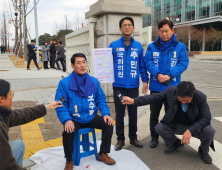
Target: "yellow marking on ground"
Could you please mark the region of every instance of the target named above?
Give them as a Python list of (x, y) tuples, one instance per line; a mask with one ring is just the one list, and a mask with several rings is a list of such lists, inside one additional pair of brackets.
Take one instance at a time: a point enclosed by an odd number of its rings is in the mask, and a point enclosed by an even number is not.
[(42, 118), (40, 118), (26, 124), (26, 125), (29, 124), (36, 124), (45, 123), (43, 116)]
[[(41, 123), (45, 123), (43, 116), (42, 118), (37, 119), (31, 122), (20, 126), (22, 137), (22, 139), (26, 147), (26, 148), (37, 145), (45, 142), (44, 141), (41, 131), (41, 130), (38, 124)], [(26, 152), (24, 157), (27, 157), (28, 155), (32, 155), (30, 151), (28, 151)]]
[(23, 131), (27, 131), (36, 130), (40, 130), (40, 128), (38, 124), (24, 124), (26, 125), (21, 125), (20, 127), (22, 132)]
[(30, 157), (36, 153), (37, 151), (53, 147), (61, 146), (63, 145), (62, 142), (62, 137), (56, 139), (50, 140), (46, 142), (41, 143), (34, 146), (26, 147), (24, 158), (25, 159), (29, 158)]

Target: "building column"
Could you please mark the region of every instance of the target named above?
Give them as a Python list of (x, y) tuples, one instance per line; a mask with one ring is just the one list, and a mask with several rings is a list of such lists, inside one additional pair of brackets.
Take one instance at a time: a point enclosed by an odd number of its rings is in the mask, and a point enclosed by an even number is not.
[(155, 20), (154, 13), (154, 9), (155, 9), (154, 5), (154, 1), (152, 0), (151, 10), (152, 8), (151, 13), (151, 26), (154, 27), (155, 26), (154, 21)]
[(222, 37), (221, 39), (221, 52), (222, 50)]
[(203, 51), (205, 51), (205, 27), (203, 33), (204, 34), (203, 37), (202, 50)]
[(190, 33), (190, 27), (189, 29), (189, 33), (188, 37), (189, 35), (188, 44), (188, 50), (191, 51), (191, 46)]
[(210, 0), (210, 6), (209, 17), (213, 17), (214, 15), (214, 0)]
[[(172, 0), (170, 3), (170, 14), (172, 17), (172, 14), (176, 15), (178, 14), (174, 13), (174, 1)], [(173, 22), (173, 19), (172, 20)]]
[(182, 4), (181, 13), (181, 22), (185, 22), (185, 0), (182, 0)]
[(195, 3), (195, 20), (199, 19), (199, 0), (196, 0)]
[(161, 0), (161, 19), (164, 19), (164, 0)]

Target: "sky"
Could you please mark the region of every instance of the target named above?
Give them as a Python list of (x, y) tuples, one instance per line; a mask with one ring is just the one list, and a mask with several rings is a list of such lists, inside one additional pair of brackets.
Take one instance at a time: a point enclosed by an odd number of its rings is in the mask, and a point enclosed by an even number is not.
[[(37, 10), (38, 30), (38, 35), (42, 35), (45, 33), (47, 33), (51, 35), (55, 34), (54, 28), (55, 22), (55, 21), (59, 24), (65, 23), (64, 22), (64, 16), (67, 15), (68, 20), (71, 22), (75, 23), (75, 16), (78, 12), (79, 17), (85, 17), (85, 12), (89, 11), (89, 6), (93, 4), (99, 0), (40, 0), (37, 6)], [(27, 17), (27, 26), (30, 33), (32, 39), (36, 38), (35, 37), (35, 28), (34, 13), (34, 9)], [(2, 23), (2, 13), (4, 8), (6, 10), (6, 14), (8, 14), (7, 10), (9, 11), (9, 3), (12, 4), (12, 3), (11, 0), (0, 0), (0, 20)], [(9, 27), (9, 33), (11, 33), (11, 35), (9, 39), (15, 39), (15, 29), (13, 24), (12, 23)], [(31, 10), (33, 6), (33, 0), (30, 0), (29, 6), (28, 7), (27, 12)], [(14, 10), (12, 5), (11, 6), (13, 18), (14, 19), (15, 19)], [(10, 45), (10, 46), (14, 44), (15, 43), (11, 40), (9, 41)], [(7, 5), (7, 9), (6, 6), (4, 2), (5, 1)]]

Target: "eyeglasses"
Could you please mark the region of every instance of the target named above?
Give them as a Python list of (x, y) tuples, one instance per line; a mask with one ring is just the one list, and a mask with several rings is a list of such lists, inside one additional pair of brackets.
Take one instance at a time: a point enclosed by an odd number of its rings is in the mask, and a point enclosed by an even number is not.
[(130, 27), (133, 25), (131, 24), (125, 24), (121, 26), (124, 28), (128, 27), (126, 26)]
[(10, 96), (11, 95), (13, 98), (14, 96), (14, 92), (11, 92)]

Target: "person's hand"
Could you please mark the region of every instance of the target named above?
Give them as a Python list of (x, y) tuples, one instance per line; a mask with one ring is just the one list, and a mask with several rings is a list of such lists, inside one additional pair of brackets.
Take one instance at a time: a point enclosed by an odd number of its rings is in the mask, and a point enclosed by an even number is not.
[(131, 98), (127, 96), (123, 96), (123, 98), (124, 102), (122, 103), (123, 105), (127, 104), (131, 105), (129, 104), (134, 104), (134, 99)]
[(181, 145), (183, 142), (186, 146), (187, 145), (190, 143), (190, 139), (192, 135), (190, 131), (189, 130), (188, 128), (184, 133), (181, 140)]
[(103, 117), (105, 123), (108, 123), (109, 126), (113, 125), (112, 126), (114, 125), (113, 119), (109, 116), (107, 115)]
[(148, 90), (148, 84), (149, 83), (145, 82), (143, 84), (143, 92), (147, 92)]
[(165, 78), (162, 74), (158, 74), (157, 79), (160, 83), (164, 83), (165, 82)]
[(74, 132), (75, 126), (74, 128), (74, 123), (70, 120), (71, 121), (67, 121), (65, 124), (65, 130), (67, 133), (71, 133)]
[(165, 75), (163, 76), (165, 81), (163, 82), (170, 80), (170, 76), (169, 75)]
[(46, 48), (46, 50), (51, 50), (48, 48)]
[(49, 110), (53, 110), (59, 107), (64, 106), (62, 105), (58, 105), (61, 103), (57, 101), (54, 101), (49, 104), (47, 104), (47, 106)]

